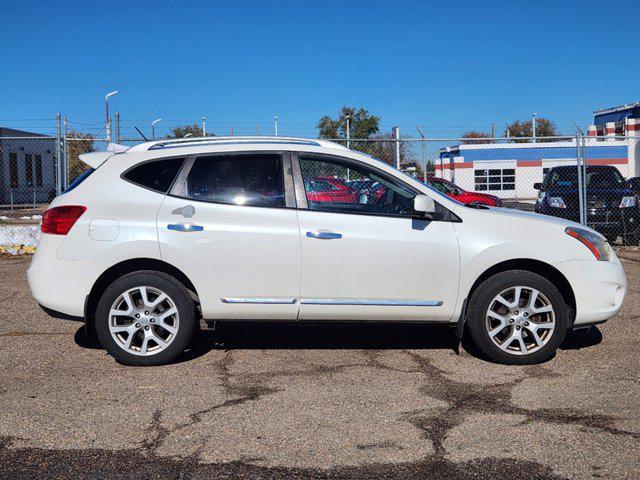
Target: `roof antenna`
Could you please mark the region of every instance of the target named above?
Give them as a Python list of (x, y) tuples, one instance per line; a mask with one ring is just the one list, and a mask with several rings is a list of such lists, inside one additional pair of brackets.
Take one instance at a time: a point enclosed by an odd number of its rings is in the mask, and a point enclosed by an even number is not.
[(140, 130), (137, 126), (134, 126), (135, 130), (142, 136), (145, 141), (149, 141), (145, 136)]

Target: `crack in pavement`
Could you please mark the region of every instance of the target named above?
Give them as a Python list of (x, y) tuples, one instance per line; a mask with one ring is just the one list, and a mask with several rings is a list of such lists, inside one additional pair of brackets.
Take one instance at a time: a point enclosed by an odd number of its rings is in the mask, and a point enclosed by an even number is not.
[(513, 388), (529, 378), (539, 378), (543, 376), (556, 376), (547, 369), (541, 373), (535, 371), (540, 367), (534, 366), (525, 369), (525, 376), (502, 384), (484, 385), (477, 385), (453, 380), (423, 357), (413, 352), (405, 350), (404, 353), (410, 356), (418, 365), (429, 381), (422, 386), (421, 390), (428, 395), (447, 402), (449, 406), (442, 411), (438, 412), (437, 417), (424, 417), (408, 416), (408, 421), (424, 431), (427, 438), (432, 441), (436, 456), (445, 457), (444, 441), (448, 433), (454, 428), (459, 425), (472, 413), (511, 414), (525, 416), (525, 423), (542, 422), (560, 425), (575, 425), (598, 430), (614, 435), (626, 436), (636, 440), (640, 439), (640, 434), (619, 429), (614, 426), (615, 418), (607, 415), (585, 415), (575, 409), (567, 408), (529, 410), (511, 403), (511, 392)]
[[(142, 442), (142, 449), (147, 456), (157, 458), (157, 453), (170, 435), (193, 426), (201, 422), (204, 416), (219, 409), (240, 405), (247, 402), (258, 400), (264, 396), (277, 392), (279, 390), (257, 386), (232, 385), (229, 367), (234, 363), (231, 357), (232, 351), (227, 351), (219, 367), (222, 381), (221, 385), (228, 395), (240, 397), (227, 400), (223, 402), (190, 414), (187, 421), (172, 428), (163, 427), (161, 422), (162, 410), (158, 408), (154, 413), (151, 423), (146, 429), (150, 437)], [(207, 436), (201, 440), (199, 445), (189, 459), (197, 461), (200, 453), (206, 444)]]

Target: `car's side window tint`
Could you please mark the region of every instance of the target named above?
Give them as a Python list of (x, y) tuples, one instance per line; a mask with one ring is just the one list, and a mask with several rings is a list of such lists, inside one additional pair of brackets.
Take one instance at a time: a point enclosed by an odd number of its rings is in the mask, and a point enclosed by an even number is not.
[(280, 207), (285, 207), (285, 196), (282, 157), (276, 154), (239, 154), (235, 155), (217, 155), (205, 156), (196, 158), (187, 178), (184, 193), (186, 197), (200, 201), (249, 206)]
[(163, 193), (167, 193), (184, 162), (184, 158), (172, 158), (146, 162), (138, 165), (129, 170), (123, 176), (126, 180), (144, 187)]
[(347, 161), (307, 156), (300, 156), (299, 161), (309, 209), (330, 212), (409, 216), (413, 214), (413, 201), (416, 194), (402, 183), (372, 169)]

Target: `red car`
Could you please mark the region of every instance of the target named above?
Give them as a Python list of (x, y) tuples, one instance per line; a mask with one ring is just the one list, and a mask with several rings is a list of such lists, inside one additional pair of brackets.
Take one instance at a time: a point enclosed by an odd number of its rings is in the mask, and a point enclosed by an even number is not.
[(447, 180), (436, 177), (428, 177), (427, 182), (430, 186), (464, 204), (482, 204), (490, 206), (502, 207), (502, 202), (500, 198), (493, 195), (475, 192), (466, 191)]
[(319, 177), (309, 181), (305, 185), (307, 196), (307, 200), (315, 202), (348, 203), (358, 203), (360, 196), (359, 192), (350, 186), (346, 184), (343, 180), (329, 177)]

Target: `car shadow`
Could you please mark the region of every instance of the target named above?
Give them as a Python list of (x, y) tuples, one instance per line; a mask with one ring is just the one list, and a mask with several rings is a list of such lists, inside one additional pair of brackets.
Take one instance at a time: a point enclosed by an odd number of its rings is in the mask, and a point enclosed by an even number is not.
[(279, 349), (311, 350), (316, 349), (446, 349), (458, 351), (459, 345), (454, 329), (446, 325), (431, 325), (387, 323), (343, 323), (310, 323), (225, 321), (217, 322), (213, 330), (203, 330), (196, 337), (191, 348), (178, 357), (173, 363), (188, 361), (204, 355), (213, 350), (258, 349), (262, 350)]
[[(171, 363), (175, 364), (193, 360), (215, 350), (258, 349), (262, 350), (279, 349), (309, 350), (320, 349), (371, 349), (375, 350), (396, 349), (419, 349), (450, 350), (459, 353), (462, 346), (469, 354), (479, 358), (485, 358), (465, 336), (461, 343), (455, 335), (455, 330), (447, 325), (409, 324), (389, 322), (311, 323), (225, 321), (216, 323), (214, 329), (201, 330), (196, 336), (190, 348), (180, 355)], [(580, 349), (596, 345), (602, 341), (602, 334), (597, 327), (568, 333), (560, 348), (564, 350)], [(84, 326), (79, 328), (74, 337), (75, 343), (82, 348), (95, 349), (102, 348), (94, 335), (87, 334)]]
[(594, 346), (602, 342), (603, 338), (602, 334), (598, 327), (594, 326), (588, 328), (576, 330), (568, 332), (563, 342), (559, 348), (563, 350), (577, 350)]

